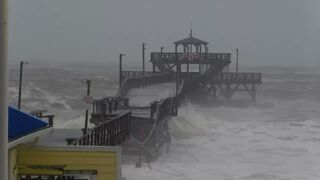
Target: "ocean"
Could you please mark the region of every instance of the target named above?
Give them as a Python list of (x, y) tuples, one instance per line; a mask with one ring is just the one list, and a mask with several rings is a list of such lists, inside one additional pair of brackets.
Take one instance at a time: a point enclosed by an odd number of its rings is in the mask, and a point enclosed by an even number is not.
[[(157, 180), (169, 179), (176, 180), (184, 179), (193, 180), (249, 180), (320, 180), (320, 72), (311, 72), (295, 68), (284, 71), (278, 70), (274, 71), (270, 68), (264, 71), (263, 84), (257, 87), (257, 100), (256, 104), (251, 103), (249, 95), (242, 93), (234, 96), (234, 104), (211, 105), (185, 102), (179, 110), (179, 116), (170, 119), (170, 130), (173, 135), (173, 139), (169, 154), (163, 153), (159, 159), (147, 166), (138, 169), (132, 164), (125, 164), (122, 168), (122, 174), (128, 180), (152, 179)], [(88, 68), (73, 66), (52, 66), (48, 67), (30, 64), (25, 66), (22, 93), (22, 109), (26, 111), (37, 109), (47, 109), (48, 113), (56, 115), (54, 125), (58, 128), (83, 128), (85, 111), (88, 106), (82, 100), (86, 92), (86, 79), (92, 80), (92, 91), (94, 98), (100, 98), (115, 95), (118, 87), (116, 70), (109, 68)], [(9, 100), (11, 105), (16, 106), (18, 91), (18, 64), (10, 68)], [(261, 71), (258, 68), (250, 71)]]

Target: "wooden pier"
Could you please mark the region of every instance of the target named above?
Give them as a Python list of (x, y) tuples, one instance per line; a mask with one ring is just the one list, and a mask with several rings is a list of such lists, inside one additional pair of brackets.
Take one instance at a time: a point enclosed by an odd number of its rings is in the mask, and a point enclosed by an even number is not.
[[(152, 52), (150, 61), (153, 66), (152, 72), (142, 71), (122, 71), (122, 55), (120, 55), (119, 80), (119, 85), (118, 96), (114, 97), (108, 97), (94, 101), (90, 122), (96, 125), (80, 138), (72, 142), (73, 145), (92, 146), (107, 146), (122, 145), (125, 153), (144, 154), (149, 160), (156, 158), (164, 144), (170, 144), (171, 136), (168, 127), (168, 121), (169, 117), (178, 116), (178, 108), (182, 101), (192, 95), (200, 92), (207, 92), (198, 94), (204, 96), (212, 95), (214, 98), (223, 97), (230, 101), (232, 96), (237, 92), (246, 91), (251, 97), (254, 102), (256, 99), (256, 85), (261, 84), (262, 74), (249, 72), (245, 73), (224, 72), (224, 69), (230, 65), (231, 61), (231, 53), (208, 53), (208, 43), (190, 36), (188, 38), (175, 42), (175, 52)], [(128, 95), (131, 90), (169, 82), (174, 83), (175, 87), (173, 95), (157, 100), (150, 100), (149, 105), (139, 106), (131, 106), (131, 99)], [(196, 65), (197, 71), (191, 71), (191, 65)]]
[(216, 76), (208, 78), (208, 88), (214, 98), (217, 98), (217, 96), (221, 96), (230, 101), (232, 96), (237, 92), (239, 92), (243, 91), (248, 93), (251, 97), (254, 103), (256, 100), (256, 85), (260, 84), (262, 83), (261, 78), (262, 80), (262, 73), (220, 73), (216, 75)]

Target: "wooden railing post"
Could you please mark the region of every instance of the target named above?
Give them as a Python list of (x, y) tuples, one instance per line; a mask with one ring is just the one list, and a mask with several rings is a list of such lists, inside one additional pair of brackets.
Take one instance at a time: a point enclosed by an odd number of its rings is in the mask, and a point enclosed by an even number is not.
[(107, 101), (109, 114), (113, 113), (112, 112), (112, 101), (110, 99)]

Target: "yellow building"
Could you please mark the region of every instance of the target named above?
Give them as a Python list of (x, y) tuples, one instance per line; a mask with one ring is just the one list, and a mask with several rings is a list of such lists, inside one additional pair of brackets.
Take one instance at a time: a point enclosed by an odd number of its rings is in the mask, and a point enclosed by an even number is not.
[(10, 180), (16, 180), (43, 179), (47, 180), (52, 179), (76, 179), (99, 180), (121, 180), (121, 151), (120, 147), (114, 146), (110, 147), (78, 146), (68, 146), (67, 143), (66, 138), (79, 138), (82, 134), (81, 130), (60, 129), (54, 129), (51, 127), (47, 126), (23, 135), (18, 138), (12, 139), (9, 138), (9, 172), (8, 172)]

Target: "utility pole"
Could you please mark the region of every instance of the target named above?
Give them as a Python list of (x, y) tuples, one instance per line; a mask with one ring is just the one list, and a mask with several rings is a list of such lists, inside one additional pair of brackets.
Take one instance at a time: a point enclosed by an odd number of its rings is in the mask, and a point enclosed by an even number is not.
[(121, 53), (120, 53), (119, 58), (119, 86), (121, 89), (122, 77), (122, 57), (126, 55)]
[(0, 179), (3, 180), (7, 180), (8, 178), (8, 95), (7, 91), (8, 81), (7, 58), (7, 40), (8, 42), (7, 35), (7, 0), (0, 0)]
[[(89, 107), (86, 111), (85, 118), (85, 124), (84, 135), (86, 135), (88, 131), (88, 121), (89, 111)], [(91, 98), (89, 97), (90, 95), (91, 81), (89, 80), (86, 81), (87, 87), (87, 96), (88, 100), (87, 104), (88, 102), (90, 105)]]
[(18, 97), (18, 109), (21, 109), (21, 102), (22, 86), (23, 70), (23, 68), (24, 64), (28, 64), (28, 62), (21, 61), (20, 63), (20, 67), (19, 82), (19, 90), (18, 94), (19, 92)]
[(176, 92), (176, 100), (175, 104), (176, 102), (175, 112), (176, 114), (174, 115), (178, 116), (178, 112), (179, 100), (179, 96), (178, 92), (179, 93), (178, 91), (180, 87), (179, 80), (180, 66), (178, 60), (177, 51), (177, 47), (176, 45), (175, 51), (175, 55), (176, 71), (176, 90), (175, 88)]
[(206, 45), (205, 50), (206, 64), (206, 68), (205, 69), (207, 70), (205, 70), (208, 75), (210, 73), (207, 73), (208, 69), (208, 48)]
[(143, 76), (145, 76), (145, 50), (146, 48), (145, 47), (146, 43), (142, 43), (142, 66)]
[(236, 73), (238, 73), (238, 65), (239, 53), (239, 49), (238, 48), (234, 50), (236, 50)]
[(186, 95), (187, 93), (187, 98), (189, 98), (189, 87), (190, 83), (189, 85), (190, 81), (189, 83), (190, 80), (189, 71), (189, 59), (191, 51), (192, 51), (190, 47), (188, 45), (187, 47), (187, 91)]

